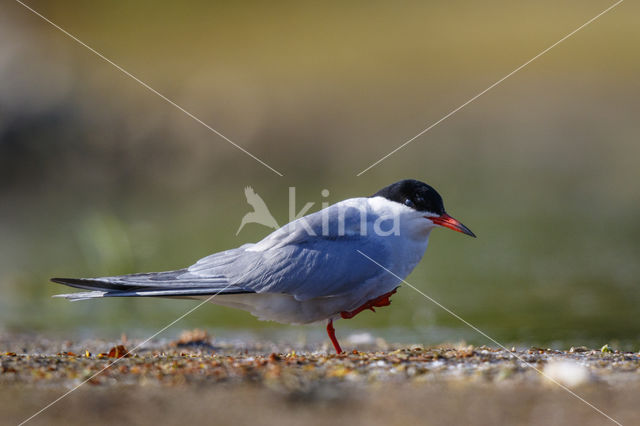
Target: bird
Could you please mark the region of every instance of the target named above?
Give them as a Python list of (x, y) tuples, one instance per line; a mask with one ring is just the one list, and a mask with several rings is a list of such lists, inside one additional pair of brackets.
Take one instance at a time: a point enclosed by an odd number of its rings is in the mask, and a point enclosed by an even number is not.
[(179, 270), (93, 278), (51, 278), (53, 282), (85, 290), (81, 292), (55, 295), (72, 301), (112, 297), (159, 297), (205, 299), (215, 304), (246, 310), (259, 319), (289, 324), (304, 324), (325, 322), (328, 336), (337, 354), (343, 352), (335, 333), (334, 320), (352, 318), (363, 311), (388, 306), (392, 295), (421, 260), (427, 248), (431, 231), (438, 227), (448, 228), (476, 238), (475, 233), (446, 213), (441, 195), (426, 183), (412, 179), (404, 179), (383, 188), (372, 195), (347, 199), (297, 219), (276, 230), (260, 241), (206, 256), (190, 266)]
[(264, 225), (273, 229), (277, 229), (280, 227), (272, 215), (263, 199), (254, 191), (252, 187), (249, 186), (245, 188), (245, 195), (248, 204), (249, 204), (253, 207), (254, 211), (248, 213), (242, 218), (240, 226), (236, 232), (236, 236), (238, 235), (244, 226), (248, 223), (256, 223)]

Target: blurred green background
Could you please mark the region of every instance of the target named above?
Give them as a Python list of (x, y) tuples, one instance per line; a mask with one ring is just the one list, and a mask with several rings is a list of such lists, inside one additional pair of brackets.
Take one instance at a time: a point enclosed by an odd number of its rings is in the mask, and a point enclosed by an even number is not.
[[(425, 258), (408, 281), (500, 341), (542, 345), (605, 344), (639, 347), (640, 263), (640, 179), (638, 131), (640, 106), (640, 6), (626, 1), (361, 177), (356, 174), (613, 3), (608, 1), (510, 2), (502, 0), (478, 3), (455, 1), (409, 2), (221, 2), (29, 1), (31, 6), (284, 174), (277, 176), (18, 4), (8, 1), (0, 10), (0, 330), (54, 333), (135, 334), (159, 328), (193, 306), (193, 301), (115, 299), (72, 303), (49, 297), (69, 289), (47, 282), (51, 276), (97, 276), (180, 268), (207, 254), (257, 240), (270, 233), (264, 226), (248, 225), (235, 237), (242, 216), (250, 210), (242, 190), (249, 184), (264, 198), (281, 225), (287, 221), (288, 186), (296, 186), (299, 206), (365, 195), (408, 176), (429, 182), (443, 194), (448, 211), (480, 236), (476, 241), (448, 231), (435, 231)], [(407, 287), (393, 298), (393, 306), (340, 323), (339, 328), (372, 329), (428, 343), (444, 339), (488, 343), (454, 318)], [(299, 332), (298, 328), (260, 322), (244, 312), (207, 305), (175, 327)], [(327, 200), (319, 192), (330, 189)]]

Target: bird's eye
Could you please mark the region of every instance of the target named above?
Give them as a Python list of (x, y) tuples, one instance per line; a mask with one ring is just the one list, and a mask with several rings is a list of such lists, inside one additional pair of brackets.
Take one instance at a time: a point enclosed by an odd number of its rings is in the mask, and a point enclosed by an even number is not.
[(411, 199), (407, 198), (404, 203), (407, 206), (413, 208), (415, 208), (415, 205)]

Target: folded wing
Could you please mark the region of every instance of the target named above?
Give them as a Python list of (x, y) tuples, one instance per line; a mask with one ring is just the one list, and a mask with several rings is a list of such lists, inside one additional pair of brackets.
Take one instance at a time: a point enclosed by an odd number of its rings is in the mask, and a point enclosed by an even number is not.
[(278, 293), (291, 295), (301, 301), (315, 298), (338, 296), (358, 290), (386, 272), (360, 254), (358, 249), (384, 265), (390, 254), (389, 239), (371, 236), (371, 224), (345, 210), (342, 202), (293, 222), (275, 231), (257, 244), (247, 244), (238, 248), (207, 256), (188, 268), (174, 271), (86, 279), (56, 278), (52, 281), (91, 291), (59, 296), (74, 300), (97, 297), (128, 296), (148, 296), (187, 297), (217, 294), (258, 293)]

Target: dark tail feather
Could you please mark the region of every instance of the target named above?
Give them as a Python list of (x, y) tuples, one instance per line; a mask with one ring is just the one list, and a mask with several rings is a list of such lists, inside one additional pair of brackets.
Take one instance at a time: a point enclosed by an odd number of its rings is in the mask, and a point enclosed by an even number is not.
[(191, 274), (184, 270), (153, 273), (143, 273), (111, 277), (89, 278), (51, 278), (53, 282), (89, 291), (57, 295), (53, 297), (62, 297), (71, 300), (82, 300), (103, 297), (190, 297), (220, 294), (254, 293), (237, 286), (229, 284), (226, 278), (221, 276), (203, 277)]
[(66, 285), (71, 287), (90, 290), (113, 290), (120, 291), (125, 289), (125, 288), (130, 290), (134, 287), (111, 282), (107, 279), (93, 278), (51, 278), (51, 281), (57, 283)]

